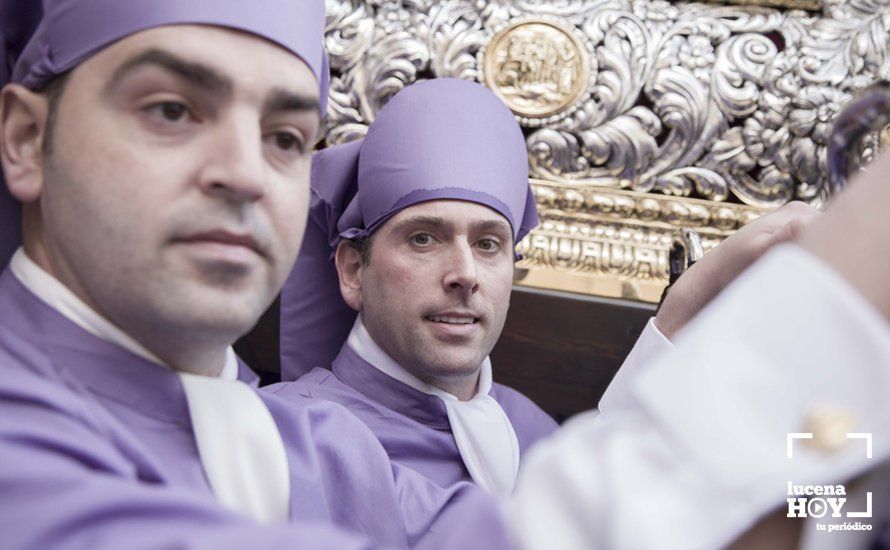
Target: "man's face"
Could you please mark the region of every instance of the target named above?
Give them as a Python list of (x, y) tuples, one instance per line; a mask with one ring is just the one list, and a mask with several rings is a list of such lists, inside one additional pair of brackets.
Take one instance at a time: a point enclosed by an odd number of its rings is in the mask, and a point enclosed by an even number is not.
[(148, 347), (186, 338), (193, 343), (231, 341), (248, 330), (278, 292), (293, 263), (302, 237), (307, 210), (311, 150), (319, 125), (317, 83), (310, 69), (292, 53), (253, 35), (207, 26), (169, 26), (137, 33), (102, 50), (72, 71), (59, 101), (50, 154), (44, 159), (44, 186), (39, 204), (40, 234), (37, 257), (46, 256), (51, 271), (85, 301)]
[(452, 200), (436, 200), (406, 208), (387, 221), (373, 236), (369, 263), (361, 268), (361, 313), (369, 332), (381, 348), (402, 366), (429, 383), (474, 375), (500, 336), (508, 310), (514, 267), (512, 231), (506, 219), (494, 210), (475, 203)]

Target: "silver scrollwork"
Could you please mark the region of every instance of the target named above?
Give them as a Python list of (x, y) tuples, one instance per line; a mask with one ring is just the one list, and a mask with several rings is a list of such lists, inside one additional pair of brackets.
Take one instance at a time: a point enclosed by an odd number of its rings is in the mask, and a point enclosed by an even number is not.
[[(537, 34), (552, 43), (532, 52), (520, 35), (500, 48), (499, 83), (511, 87), (518, 119), (526, 128), (531, 176), (542, 180), (743, 204), (768, 209), (797, 198), (819, 206), (829, 198), (826, 159), (829, 132), (836, 115), (857, 91), (880, 79), (890, 78), (890, 0), (825, 0), (822, 13), (738, 5), (728, 6), (648, 0), (499, 0), (487, 2), (471, 0), (328, 0), (327, 44), (333, 70), (332, 87), (324, 140), (328, 145), (359, 139), (387, 99), (415, 80), (447, 76), (486, 82), (484, 54), (494, 36), (519, 20), (552, 21), (556, 30)], [(529, 115), (521, 112), (523, 100), (531, 97), (551, 98), (554, 108)], [(568, 79), (585, 74), (590, 86), (577, 94)], [(575, 52), (580, 43), (589, 51)], [(552, 86), (541, 80), (553, 77)]]

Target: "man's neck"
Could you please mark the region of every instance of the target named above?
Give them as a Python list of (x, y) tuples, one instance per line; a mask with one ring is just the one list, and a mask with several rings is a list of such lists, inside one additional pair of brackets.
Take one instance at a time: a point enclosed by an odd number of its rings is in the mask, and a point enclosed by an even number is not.
[(134, 337), (92, 307), (60, 280), (31, 257), (30, 253), (21, 248), (13, 256), (10, 267), (14, 275), (31, 292), (70, 321), (97, 337), (115, 344), (145, 359), (165, 367), (208, 376), (217, 376), (221, 374), (228, 378), (235, 378), (237, 374), (237, 361), (226, 346), (201, 346), (198, 341), (184, 353), (172, 353), (164, 346), (154, 345)]
[(461, 401), (468, 401), (474, 398), (478, 392), (480, 373), (481, 369), (477, 369), (468, 375), (462, 375), (445, 378), (446, 377), (425, 376), (425, 373), (417, 372), (413, 374), (426, 383), (450, 394), (456, 397)]
[(363, 359), (379, 370), (401, 382), (423, 393), (434, 394), (446, 393), (461, 401), (467, 401), (472, 399), (480, 392), (488, 393), (491, 384), (490, 363), (487, 358), (481, 363), (480, 367), (465, 375), (449, 377), (438, 377), (424, 376), (406, 368), (397, 361), (380, 346), (368, 331), (359, 315), (348, 338), (348, 345)]

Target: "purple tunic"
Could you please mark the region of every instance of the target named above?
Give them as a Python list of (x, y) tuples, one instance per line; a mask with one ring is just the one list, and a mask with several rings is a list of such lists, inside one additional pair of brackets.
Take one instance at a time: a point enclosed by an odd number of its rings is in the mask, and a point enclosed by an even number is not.
[[(465, 466), (452, 433), (444, 404), (438, 397), (423, 393), (385, 374), (361, 358), (348, 344), (344, 344), (330, 369), (316, 368), (294, 382), (286, 382), (269, 386), (263, 389), (293, 400), (303, 397), (320, 398), (336, 402), (348, 409), (372, 429), (394, 462), (409, 467), (443, 487), (449, 487), (459, 482), (472, 480)], [(515, 390), (499, 384), (493, 384), (490, 394), (501, 406), (512, 424), (520, 446), (520, 458), (536, 442), (556, 430), (557, 423), (530, 400)]]
[[(4, 548), (306, 548), (451, 547), (481, 536), (487, 546), (504, 547), (506, 538), (492, 499), (470, 483), (445, 491), (410, 470), (393, 465), (368, 429), (338, 405), (309, 399), (282, 400), (273, 395), (261, 394), (280, 429), (287, 451), (291, 482), (291, 522), (284, 525), (261, 525), (216, 503), (201, 466), (183, 390), (178, 375), (84, 331), (33, 295), (7, 270), (0, 275), (0, 497), (0, 528)], [(254, 384), (257, 377), (241, 364), (239, 379)]]

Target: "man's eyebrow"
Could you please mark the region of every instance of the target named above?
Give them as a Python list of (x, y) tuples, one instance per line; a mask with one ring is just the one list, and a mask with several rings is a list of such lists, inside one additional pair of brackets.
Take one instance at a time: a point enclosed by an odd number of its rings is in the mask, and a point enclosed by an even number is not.
[(282, 112), (291, 112), (320, 111), (320, 104), (318, 98), (310, 95), (292, 92), (279, 88), (275, 88), (264, 102), (263, 111), (267, 113)]
[(403, 231), (411, 226), (443, 227), (448, 225), (444, 218), (436, 216), (428, 216), (418, 215), (400, 221), (393, 226), (392, 231), (395, 233)]
[[(407, 228), (418, 226), (422, 226), (440, 228), (447, 227), (451, 225), (446, 219), (436, 216), (429, 216), (419, 215), (402, 220), (395, 224), (392, 229), (395, 233), (403, 231)], [(488, 232), (492, 231), (504, 233), (502, 234), (507, 237), (512, 236), (512, 230), (508, 223), (504, 221), (495, 219), (485, 219), (481, 220), (473, 220), (472, 227), (475, 232)]]
[(502, 232), (507, 236), (512, 236), (512, 229), (506, 221), (490, 219), (492, 220), (479, 220), (474, 223), (474, 227), (477, 232), (496, 231)]
[(130, 73), (145, 66), (158, 66), (197, 87), (224, 96), (230, 96), (234, 88), (232, 80), (206, 65), (185, 60), (167, 51), (155, 47), (142, 52), (126, 61), (115, 70), (105, 89), (109, 91)]

